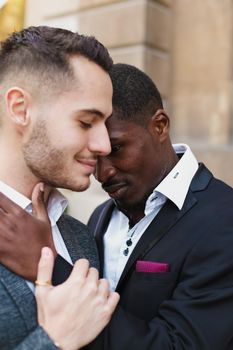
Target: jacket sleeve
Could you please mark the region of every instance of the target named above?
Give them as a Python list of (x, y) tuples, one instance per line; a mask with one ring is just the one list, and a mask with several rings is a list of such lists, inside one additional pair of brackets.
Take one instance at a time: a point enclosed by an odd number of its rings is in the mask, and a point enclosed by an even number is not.
[(14, 350), (26, 350), (30, 349), (37, 350), (56, 350), (58, 349), (56, 345), (53, 342), (48, 335), (43, 329), (42, 327), (38, 326), (33, 330), (33, 331), (29, 333), (19, 345), (14, 348)]
[(216, 234), (216, 230), (211, 230), (198, 241), (187, 255), (179, 275), (177, 284), (170, 298), (161, 303), (158, 314), (148, 322), (128, 313), (119, 306), (115, 312), (109, 324), (102, 333), (87, 349), (97, 350), (126, 350), (130, 349), (139, 350), (219, 350), (228, 350), (233, 349), (233, 256), (232, 252), (233, 242), (233, 228), (229, 227), (220, 229), (222, 234)]

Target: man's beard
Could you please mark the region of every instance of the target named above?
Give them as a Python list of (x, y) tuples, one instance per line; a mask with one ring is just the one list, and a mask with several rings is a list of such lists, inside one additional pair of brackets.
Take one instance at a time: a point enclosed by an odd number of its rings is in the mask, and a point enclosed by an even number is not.
[(67, 175), (68, 174), (68, 170), (65, 165), (65, 155), (63, 151), (59, 149), (52, 147), (47, 131), (46, 124), (45, 120), (39, 120), (35, 125), (29, 140), (24, 144), (22, 150), (25, 162), (27, 166), (30, 170), (39, 180), (50, 186), (70, 189), (73, 190), (83, 190), (87, 188), (72, 188), (74, 187), (71, 182)]

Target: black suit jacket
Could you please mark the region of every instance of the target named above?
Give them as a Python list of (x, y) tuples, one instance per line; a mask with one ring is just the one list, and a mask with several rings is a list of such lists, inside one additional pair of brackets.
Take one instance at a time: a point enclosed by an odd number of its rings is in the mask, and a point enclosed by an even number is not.
[[(233, 189), (215, 178), (204, 165), (200, 165), (199, 169), (194, 177), (181, 211), (169, 199), (154, 219), (141, 238), (130, 256), (116, 289), (121, 295), (120, 303), (110, 323), (98, 338), (87, 349), (124, 350), (166, 350), (170, 349), (183, 350), (226, 350), (233, 349)], [(95, 235), (103, 267), (103, 236), (110, 220), (112, 211), (115, 206), (113, 201), (109, 200), (97, 208), (92, 215), (89, 222), (89, 227)], [(135, 265), (137, 260), (143, 260), (157, 262), (168, 263), (171, 271), (164, 273), (154, 273), (136, 272)]]

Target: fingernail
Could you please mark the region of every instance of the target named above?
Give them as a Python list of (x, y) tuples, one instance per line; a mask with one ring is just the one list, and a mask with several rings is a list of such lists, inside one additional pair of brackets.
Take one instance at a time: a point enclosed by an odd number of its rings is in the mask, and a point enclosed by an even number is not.
[(40, 191), (43, 192), (44, 192), (44, 183), (41, 183), (40, 186)]
[(51, 254), (51, 252), (49, 248), (47, 247), (43, 247), (42, 250), (42, 256), (47, 257), (49, 257)]

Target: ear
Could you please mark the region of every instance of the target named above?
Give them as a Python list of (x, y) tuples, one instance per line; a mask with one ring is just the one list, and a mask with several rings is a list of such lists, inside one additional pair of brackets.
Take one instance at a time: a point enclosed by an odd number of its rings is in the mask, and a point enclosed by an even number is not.
[(5, 97), (6, 105), (9, 117), (18, 129), (22, 129), (26, 127), (29, 123), (30, 119), (28, 113), (27, 114), (28, 100), (28, 93), (24, 90), (18, 87), (12, 87), (6, 92)]
[(163, 109), (158, 109), (154, 115), (150, 119), (148, 127), (150, 131), (151, 132), (155, 134), (156, 132), (157, 137), (159, 137), (161, 142), (165, 141), (169, 136), (169, 130), (170, 122), (169, 118), (166, 113)]

